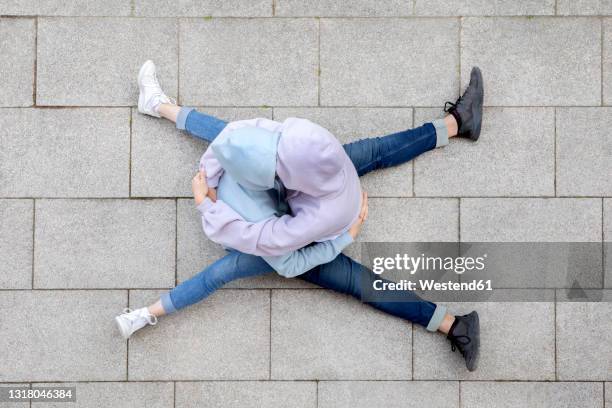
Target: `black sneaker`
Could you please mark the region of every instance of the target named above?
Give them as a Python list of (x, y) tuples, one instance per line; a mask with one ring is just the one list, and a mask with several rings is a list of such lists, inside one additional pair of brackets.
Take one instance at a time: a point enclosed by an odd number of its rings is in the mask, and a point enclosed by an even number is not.
[(444, 111), (454, 116), (458, 125), (458, 137), (466, 137), (474, 141), (478, 140), (481, 131), (484, 91), (484, 86), (481, 72), (478, 67), (473, 67), (470, 76), (470, 82), (464, 93), (459, 97), (455, 103), (449, 102), (445, 103)]
[(447, 337), (450, 340), (453, 353), (457, 348), (464, 358), (466, 363), (466, 366), (469, 371), (473, 371), (477, 368), (480, 342), (479, 339), (480, 332), (478, 312), (474, 311), (469, 314), (462, 316), (456, 316), (455, 320)]

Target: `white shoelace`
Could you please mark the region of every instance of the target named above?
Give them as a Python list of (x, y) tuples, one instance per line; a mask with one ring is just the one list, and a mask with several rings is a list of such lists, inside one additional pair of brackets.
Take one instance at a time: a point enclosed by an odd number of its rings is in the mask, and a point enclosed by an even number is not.
[[(133, 318), (144, 317), (150, 325), (156, 325), (158, 320), (157, 317), (149, 313), (145, 315), (140, 314), (136, 315), (131, 315), (130, 318)], [(125, 308), (123, 311), (124, 314), (126, 314), (130, 315), (133, 311), (133, 310), (129, 308)]]
[(153, 96), (158, 98), (159, 103), (166, 103), (166, 99), (171, 104), (177, 105), (176, 99), (168, 96), (164, 93), (159, 82), (155, 70), (152, 75), (153, 79), (152, 83), (145, 81), (143, 84), (144, 87), (150, 88), (154, 88)]

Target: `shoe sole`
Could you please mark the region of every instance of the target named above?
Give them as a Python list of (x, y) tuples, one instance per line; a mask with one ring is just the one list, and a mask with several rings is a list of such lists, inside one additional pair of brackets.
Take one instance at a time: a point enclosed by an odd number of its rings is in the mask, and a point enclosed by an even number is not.
[(477, 141), (479, 139), (481, 131), (482, 117), (484, 97), (484, 87), (482, 75), (481, 71), (478, 67), (474, 67), (474, 69), (477, 73), (478, 81), (478, 85), (480, 97), (480, 103), (472, 111), (473, 118), (475, 125), (474, 129), (470, 136), (473, 141)]
[(471, 361), (471, 364), (467, 366), (469, 372), (477, 370), (479, 360), (480, 342), (480, 335), (479, 316), (477, 312), (474, 312), (475, 316), (475, 322), (477, 329), (473, 339), (472, 340), (476, 345), (476, 351), (475, 355)]
[(142, 86), (141, 88), (142, 78), (143, 74), (144, 76), (144, 71), (145, 67), (150, 60), (146, 60), (141, 67), (138, 74), (137, 81), (139, 90), (138, 111), (141, 113), (146, 114), (141, 107), (143, 103), (142, 99), (143, 93)]
[(114, 318), (118, 329), (120, 333), (124, 339), (128, 339), (130, 337), (129, 333), (128, 335), (129, 329), (125, 327), (125, 325), (121, 319), (118, 316)]

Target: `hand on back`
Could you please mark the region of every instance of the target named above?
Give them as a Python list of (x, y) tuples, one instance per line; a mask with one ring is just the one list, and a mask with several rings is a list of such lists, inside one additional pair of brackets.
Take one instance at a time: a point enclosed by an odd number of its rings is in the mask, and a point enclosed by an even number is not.
[(361, 208), (360, 213), (357, 219), (353, 224), (348, 231), (354, 240), (360, 232), (361, 228), (363, 224), (367, 218), (368, 214), (368, 198), (366, 192), (362, 192), (361, 199)]
[[(196, 206), (198, 206), (202, 203), (209, 193), (209, 189), (206, 180), (206, 176), (204, 171), (200, 170), (192, 179), (192, 190)], [(216, 198), (216, 192), (215, 195)]]

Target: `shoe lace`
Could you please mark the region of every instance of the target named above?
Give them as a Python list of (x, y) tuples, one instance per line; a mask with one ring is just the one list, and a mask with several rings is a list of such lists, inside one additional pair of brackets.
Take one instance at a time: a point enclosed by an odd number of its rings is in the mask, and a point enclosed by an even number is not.
[(454, 103), (449, 101), (446, 101), (444, 107), (444, 112), (449, 113), (453, 110), (457, 108), (457, 106), (461, 100), (461, 95)]
[(460, 336), (456, 336), (450, 337), (451, 347), (452, 352), (455, 352), (458, 347), (460, 351), (461, 353), (462, 351), (462, 346), (464, 346), (470, 343), (472, 339), (468, 336), (464, 335), (458, 335)]
[(159, 92), (154, 92), (155, 95), (159, 97), (164, 97), (164, 96), (169, 100), (171, 104), (177, 105), (177, 101), (176, 99), (166, 95), (164, 93), (161, 89), (161, 86), (157, 77), (157, 74), (155, 70), (152, 75), (153, 79), (153, 83), (145, 83), (144, 86), (146, 87), (159, 89)]
[[(150, 325), (156, 325), (158, 321), (157, 316), (156, 316), (149, 313), (148, 314), (143, 316), (147, 321)], [(122, 313), (129, 314), (133, 312), (133, 310), (129, 308), (125, 308)]]

